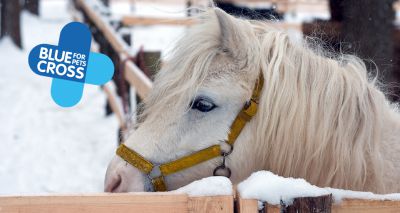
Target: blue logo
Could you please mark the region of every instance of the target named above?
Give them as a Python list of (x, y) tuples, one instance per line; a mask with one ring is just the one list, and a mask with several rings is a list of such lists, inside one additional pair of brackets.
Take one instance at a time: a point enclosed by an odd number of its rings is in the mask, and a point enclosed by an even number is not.
[(59, 106), (66, 107), (71, 107), (77, 104), (81, 99), (85, 83), (89, 84), (100, 85), (104, 84), (110, 80), (114, 73), (114, 65), (110, 58), (103, 54), (90, 52), (91, 40), (91, 33), (87, 26), (79, 22), (72, 22), (64, 26), (60, 34), (58, 46), (47, 44), (42, 44), (38, 45), (32, 49), (29, 55), (29, 65), (32, 71), (39, 75), (52, 78), (51, 95), (53, 99)]

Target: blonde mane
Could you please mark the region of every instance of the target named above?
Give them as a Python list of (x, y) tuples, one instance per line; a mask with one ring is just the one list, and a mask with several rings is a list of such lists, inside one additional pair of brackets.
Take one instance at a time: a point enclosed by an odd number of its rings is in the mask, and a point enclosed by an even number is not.
[(365, 64), (356, 56), (342, 55), (338, 58), (329, 58), (318, 54), (305, 44), (294, 44), (288, 40), (288, 36), (280, 31), (272, 30), (259, 22), (258, 29), (265, 29), (260, 35), (261, 53), (265, 55), (261, 59), (261, 69), (267, 82), (264, 87), (263, 94), (257, 121), (256, 141), (262, 150), (267, 152), (263, 161), (268, 169), (281, 175), (290, 176), (304, 177), (309, 181), (320, 186), (327, 186), (358, 190), (384, 191), (382, 167), (383, 168), (380, 146), (383, 140), (383, 133), (385, 113), (390, 110), (383, 93), (379, 91), (375, 85), (375, 79), (369, 80)]

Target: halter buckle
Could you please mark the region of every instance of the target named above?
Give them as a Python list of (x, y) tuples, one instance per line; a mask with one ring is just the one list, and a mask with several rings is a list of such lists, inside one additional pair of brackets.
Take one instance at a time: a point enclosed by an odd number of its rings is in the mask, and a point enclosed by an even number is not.
[(252, 99), (250, 101), (246, 102), (245, 107), (244, 105), (243, 111), (242, 111), (245, 116), (248, 119), (246, 120), (250, 120), (257, 112), (258, 104), (256, 100)]

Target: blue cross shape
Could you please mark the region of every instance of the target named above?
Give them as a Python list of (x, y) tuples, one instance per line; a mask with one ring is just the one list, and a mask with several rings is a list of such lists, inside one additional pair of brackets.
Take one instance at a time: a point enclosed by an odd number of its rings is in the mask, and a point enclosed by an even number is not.
[(53, 99), (59, 106), (66, 107), (71, 107), (77, 104), (81, 99), (85, 83), (97, 85), (103, 85), (111, 79), (114, 73), (114, 67), (113, 63), (109, 57), (103, 54), (90, 52), (91, 40), (91, 34), (89, 29), (86, 25), (79, 22), (72, 22), (64, 26), (60, 34), (58, 46), (47, 44), (42, 44), (38, 45), (31, 50), (28, 61), (31, 69), (34, 73), (39, 75), (53, 78), (51, 88), (51, 95)]

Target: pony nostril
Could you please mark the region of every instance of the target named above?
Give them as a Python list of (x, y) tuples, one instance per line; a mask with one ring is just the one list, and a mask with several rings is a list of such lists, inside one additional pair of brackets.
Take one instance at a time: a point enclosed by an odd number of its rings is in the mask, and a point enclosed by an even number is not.
[(105, 188), (105, 192), (109, 192), (114, 193), (118, 192), (118, 189), (121, 184), (122, 180), (121, 176), (119, 175), (118, 175), (110, 181)]

